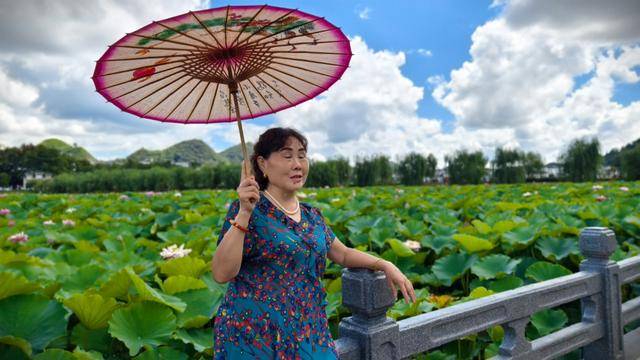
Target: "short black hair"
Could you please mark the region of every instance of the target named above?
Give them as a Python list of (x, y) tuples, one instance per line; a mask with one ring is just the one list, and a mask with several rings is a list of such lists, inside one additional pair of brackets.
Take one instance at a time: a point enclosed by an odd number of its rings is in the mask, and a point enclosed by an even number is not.
[(296, 130), (291, 128), (274, 127), (267, 130), (261, 134), (258, 140), (254, 145), (251, 157), (251, 163), (255, 176), (255, 178), (259, 185), (260, 190), (265, 190), (270, 182), (268, 180), (264, 175), (260, 168), (259, 169), (257, 158), (261, 156), (266, 159), (268, 159), (272, 152), (276, 152), (283, 148), (290, 137), (293, 137), (300, 141), (305, 151), (307, 151), (307, 146), (308, 142), (305, 136)]

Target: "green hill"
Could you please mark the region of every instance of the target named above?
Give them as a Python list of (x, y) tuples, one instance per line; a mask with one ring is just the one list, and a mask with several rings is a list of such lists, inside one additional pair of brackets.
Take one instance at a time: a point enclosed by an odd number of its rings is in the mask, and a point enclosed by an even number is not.
[[(222, 156), (229, 160), (229, 162), (236, 163), (241, 163), (243, 156), (241, 146), (241, 144), (238, 144), (227, 149), (219, 153)], [(249, 157), (253, 152), (253, 143), (248, 142), (246, 144), (247, 150)]]
[(42, 145), (51, 148), (57, 149), (61, 153), (65, 155), (70, 156), (77, 159), (84, 159), (88, 161), (92, 164), (95, 164), (99, 161), (91, 155), (88, 151), (81, 147), (77, 146), (72, 146), (59, 139), (54, 138), (50, 138), (42, 141), (39, 145)]
[(228, 161), (224, 157), (216, 153), (205, 143), (201, 140), (194, 139), (181, 142), (162, 150), (149, 150), (142, 148), (133, 153), (126, 158), (129, 160), (142, 163), (166, 162), (179, 163), (177, 162), (204, 164), (215, 164)]

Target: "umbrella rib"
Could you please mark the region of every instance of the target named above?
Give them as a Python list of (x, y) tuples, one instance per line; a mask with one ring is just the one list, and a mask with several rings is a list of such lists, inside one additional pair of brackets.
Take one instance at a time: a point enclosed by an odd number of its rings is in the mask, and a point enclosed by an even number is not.
[[(176, 110), (185, 100), (203, 81), (200, 79), (196, 85), (188, 92), (168, 114), (164, 119), (163, 121), (166, 121)], [(186, 121), (185, 119), (185, 123), (189, 120), (187, 119)], [(190, 80), (186, 81), (189, 82)]]
[(163, 42), (173, 43), (190, 47), (207, 51), (209, 50), (209, 48), (205, 48), (193, 44), (185, 43), (173, 40), (167, 39), (159, 39), (155, 37), (145, 36), (147, 35), (142, 35), (134, 33), (127, 33), (127, 35), (131, 35), (136, 36), (147, 39), (156, 41)]
[(307, 59), (300, 59), (292, 58), (277, 56), (273, 56), (272, 58), (276, 59), (291, 60), (296, 61), (309, 62), (319, 64), (335, 66), (340, 66), (343, 64), (337, 64), (326, 62), (319, 61)]
[(258, 94), (267, 105), (270, 108), (271, 112), (276, 112), (266, 99), (257, 88), (253, 83), (250, 78), (246, 80), (251, 84)]
[[(134, 78), (114, 84), (98, 89), (100, 91), (106, 90), (110, 88), (125, 84), (131, 82), (140, 80), (140, 78)], [(154, 75), (166, 72), (167, 71), (173, 70), (177, 68), (179, 68), (183, 65), (179, 65), (177, 66), (165, 69), (158, 71), (153, 74)], [(179, 71), (174, 73), (179, 73)]]
[[(146, 111), (143, 115), (145, 116), (151, 112), (158, 106), (165, 101), (170, 97), (174, 95), (185, 85), (193, 79), (194, 78), (189, 78), (184, 82), (176, 89), (171, 91), (161, 100), (157, 103), (150, 109)], [(183, 77), (186, 76), (185, 74)]]
[[(155, 94), (160, 91), (164, 89), (166, 87), (159, 87), (159, 88), (146, 95), (140, 99), (133, 103), (125, 107), (126, 108), (128, 109), (133, 106)], [(187, 76), (189, 75), (184, 74), (174, 81), (178, 81)]]
[[(300, 37), (312, 35), (316, 34), (333, 30), (339, 30), (339, 28), (335, 27), (331, 28), (329, 28), (316, 31), (307, 33), (303, 33), (287, 37), (282, 39), (278, 39), (262, 43), (260, 42), (268, 37), (264, 37), (259, 39), (255, 41), (250, 44), (247, 44), (247, 46), (251, 46), (264, 45), (270, 43), (274, 43), (280, 41), (289, 40)], [(346, 40), (338, 40), (340, 41), (335, 41), (338, 42), (343, 42)], [(291, 44), (284, 44), (280, 46), (289, 45)]]
[[(275, 32), (262, 38), (255, 40), (251, 42), (245, 43), (245, 46), (250, 46), (254, 44), (259, 43), (264, 40), (272, 37), (283, 32), (292, 30), (293, 29), (301, 27), (314, 22), (321, 19), (325, 19), (322, 17), (318, 17), (314, 19), (297, 25), (288, 27)], [(297, 35), (293, 35), (295, 36), (284, 38), (286, 39), (276, 39), (276, 41), (281, 40), (289, 39), (297, 37)], [(298, 36), (303, 36), (303, 34), (302, 34)], [(305, 37), (308, 34), (304, 34)]]
[(331, 55), (352, 55), (351, 53), (333, 52), (326, 52), (306, 51), (289, 51), (279, 50), (277, 51), (270, 51), (270, 53), (280, 53), (301, 54), (312, 54)]
[(272, 89), (288, 102), (289, 104), (293, 106), (294, 105), (292, 101), (291, 101), (287, 98), (281, 93), (267, 82), (258, 75), (255, 76), (262, 81), (268, 86)]
[(213, 49), (209, 44), (201, 40), (194, 37), (183, 32), (170, 27), (160, 22), (154, 21), (152, 22), (155, 24), (157, 24), (169, 30), (174, 31), (179, 34), (201, 43), (208, 49)]
[[(278, 77), (275, 76), (269, 72), (267, 72), (266, 70), (262, 72), (267, 74), (278, 81), (279, 81), (283, 83), (291, 88), (295, 90), (304, 96), (310, 99), (310, 97), (305, 93), (295, 87), (283, 80)], [(312, 85), (317, 86), (317, 85), (312, 84)]]
[(272, 61), (272, 64), (282, 65), (288, 67), (290, 67), (306, 71), (314, 73), (320, 75), (338, 79), (335, 76), (323, 73), (306, 68), (293, 65), (289, 64), (281, 63), (276, 61)]
[[(307, 80), (291, 74), (287, 72), (269, 66), (268, 69), (271, 69), (277, 71), (281, 73), (297, 79), (312, 85), (316, 87), (322, 88), (322, 89), (326, 90), (328, 89), (324, 87), (311, 82)], [(272, 76), (274, 75), (268, 74)]]
[(226, 13), (225, 18), (224, 25), (223, 30), (224, 28), (224, 48), (228, 48), (227, 43), (227, 25), (228, 17), (229, 13), (230, 5), (227, 5)]
[(220, 84), (218, 83), (216, 83), (216, 87), (212, 99), (209, 111), (207, 117), (207, 124), (211, 118), (212, 111), (214, 106), (216, 97), (217, 97), (218, 89)]
[(248, 43), (246, 42), (256, 34), (275, 23), (281, 20), (292, 13), (296, 11), (297, 11), (297, 9), (293, 9), (279, 17), (255, 31), (246, 38), (240, 42), (235, 45), (239, 46)]
[(263, 44), (254, 45), (250, 47), (247, 47), (248, 51), (254, 51), (257, 49), (262, 50), (266, 50), (274, 48), (281, 47), (303, 45), (313, 45), (331, 43), (349, 42), (346, 40), (328, 40), (326, 41), (313, 41), (293, 43), (293, 44), (289, 43), (285, 43), (273, 45), (266, 45), (272, 42), (267, 42)]
[[(153, 64), (149, 65), (145, 65), (137, 67), (124, 70), (115, 71), (110, 73), (100, 74), (92, 77), (92, 78), (106, 76), (114, 75), (127, 72), (146, 68), (154, 66)], [(175, 61), (172, 61), (166, 62), (160, 65), (166, 65), (179, 63), (183, 63), (186, 61), (184, 60), (179, 60)]]
[[(193, 52), (194, 50), (195, 49), (182, 48), (178, 48), (156, 47), (148, 47), (132, 45), (122, 45), (114, 44), (109, 47), (128, 48), (138, 49), (151, 50), (158, 50), (179, 51), (186, 51)], [(207, 52), (203, 51), (197, 50), (201, 53), (205, 53)]]
[(253, 113), (250, 106), (246, 96), (241, 85), (239, 84), (238, 86), (242, 94), (246, 104), (249, 112), (252, 118), (254, 117)]
[(259, 14), (267, 5), (265, 4), (256, 12), (250, 20), (246, 22), (238, 33), (238, 34), (234, 40), (231, 43), (230, 47), (232, 47), (237, 44), (236, 43), (239, 38), (248, 25), (250, 23), (254, 20), (256, 19), (256, 18)]
[(205, 87), (204, 89), (198, 98), (194, 106), (187, 117), (187, 121), (189, 121), (190, 120), (193, 113), (198, 106), (200, 101), (211, 83), (209, 82), (207, 82)]
[(122, 97), (130, 94), (141, 89), (158, 82), (169, 78), (175, 75), (180, 73), (181, 72), (176, 72), (162, 78), (157, 79), (151, 82), (144, 84), (141, 86), (137, 88), (133, 89), (115, 97), (108, 101), (116, 100)]
[(196, 20), (207, 32), (214, 40), (218, 45), (218, 46), (222, 48), (223, 47), (222, 45), (213, 34), (205, 24), (191, 11), (189, 12)]
[(171, 55), (161, 55), (149, 56), (134, 58), (128, 58), (106, 59), (102, 61), (106, 61), (110, 62), (114, 61), (136, 61), (149, 59), (168, 58), (178, 58), (183, 57), (181, 58), (197, 57), (202, 55), (196, 54), (173, 54)]

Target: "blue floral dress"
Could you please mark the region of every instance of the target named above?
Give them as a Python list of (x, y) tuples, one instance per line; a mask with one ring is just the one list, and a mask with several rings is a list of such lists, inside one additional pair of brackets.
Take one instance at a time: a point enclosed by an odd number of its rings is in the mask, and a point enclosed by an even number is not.
[[(329, 329), (325, 309), (327, 304), (326, 293), (321, 280), (325, 271), (327, 253), (336, 235), (325, 222), (318, 208), (300, 202), (301, 220), (297, 223), (274, 205), (261, 193), (248, 224), (249, 233), (244, 237), (242, 265), (237, 276), (230, 281), (227, 291), (215, 317), (214, 326), (214, 359), (337, 359), (338, 355)], [(239, 210), (239, 200), (235, 200), (230, 206), (218, 240), (219, 244)]]

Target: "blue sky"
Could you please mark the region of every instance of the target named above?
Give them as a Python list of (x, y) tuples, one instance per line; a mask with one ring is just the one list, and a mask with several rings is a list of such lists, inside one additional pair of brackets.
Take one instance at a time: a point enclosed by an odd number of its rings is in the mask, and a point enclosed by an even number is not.
[[(293, 8), (324, 17), (349, 36), (354, 55), (345, 76), (319, 97), (291, 109), (244, 122), (246, 138), (251, 141), (270, 126), (293, 126), (310, 138), (310, 154), (318, 159), (384, 154), (396, 158), (410, 152), (433, 153), (441, 164), (444, 156), (458, 150), (480, 150), (490, 159), (497, 146), (540, 152), (547, 162), (554, 161), (573, 139), (598, 136), (603, 152), (640, 138), (640, 26), (640, 1), (620, 0), (610, 3), (597, 0), (351, 1), (322, 1), (271, 1), (269, 5)], [(204, 0), (160, 0), (151, 7), (146, 0), (106, 0), (99, 2), (3, 2), (0, 6), (0, 146), (13, 146), (54, 137), (83, 146), (100, 159), (123, 157), (140, 148), (160, 149), (186, 139), (200, 138), (219, 151), (240, 141), (235, 124), (201, 126), (164, 124), (123, 113), (95, 93), (91, 79), (94, 63), (112, 42), (154, 20), (161, 20), (191, 10), (228, 5)], [(49, 14), (27, 28), (19, 19), (25, 14), (43, 13)], [(238, 5), (257, 4), (249, 1), (234, 1)]]

